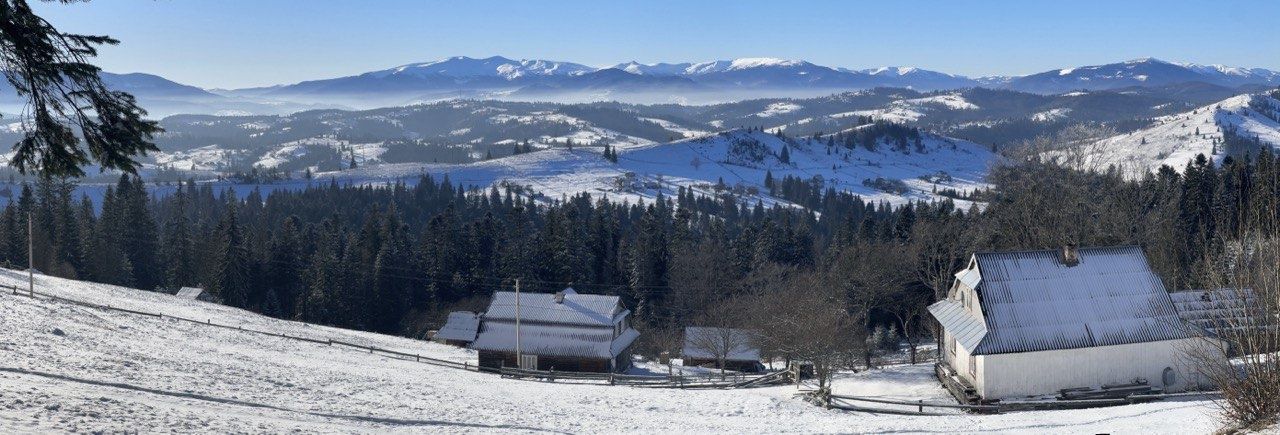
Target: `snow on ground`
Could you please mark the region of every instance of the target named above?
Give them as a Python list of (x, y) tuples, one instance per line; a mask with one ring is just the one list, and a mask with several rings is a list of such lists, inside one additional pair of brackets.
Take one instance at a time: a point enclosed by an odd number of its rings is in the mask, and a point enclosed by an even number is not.
[(667, 120), (656, 118), (638, 118), (642, 120), (654, 123), (667, 130), (680, 134), (682, 137), (687, 138), (707, 135), (711, 132), (691, 129)]
[(279, 144), (273, 149), (265, 153), (255, 162), (255, 166), (267, 168), (274, 168), (307, 154), (308, 149), (314, 147), (325, 147), (344, 152), (344, 157), (350, 157), (345, 154), (349, 151), (354, 157), (357, 163), (361, 165), (380, 161), (380, 157), (387, 149), (383, 142), (353, 144), (345, 140), (341, 140), (330, 137), (316, 137)]
[(959, 94), (945, 94), (911, 99), (896, 100), (880, 108), (827, 115), (831, 118), (838, 118), (851, 115), (868, 116), (881, 120), (899, 123), (908, 123), (918, 121), (927, 112), (939, 109), (954, 110), (975, 110), (980, 107), (968, 101)]
[(1031, 120), (1039, 122), (1050, 122), (1062, 119), (1069, 115), (1072, 110), (1071, 108), (1056, 108), (1045, 111), (1038, 112), (1032, 115)]
[[(922, 145), (926, 152), (899, 153), (884, 145), (877, 150), (833, 148), (831, 155), (821, 142), (802, 139), (788, 145), (791, 161), (788, 165), (777, 161), (785, 142), (772, 134), (734, 130), (715, 135), (659, 144), (615, 145), (619, 151), (619, 162), (615, 164), (604, 159), (599, 148), (575, 147), (572, 151), (560, 148), (466, 164), (395, 164), (315, 174), (321, 180), (332, 178), (341, 182), (380, 184), (428, 174), (438, 177), (448, 176), (451, 181), (466, 186), (484, 187), (504, 183), (526, 186), (550, 199), (558, 199), (563, 195), (586, 193), (618, 200), (648, 201), (660, 194), (671, 197), (683, 186), (703, 195), (715, 195), (714, 186), (721, 180), (738, 195), (763, 200), (767, 205), (787, 202), (769, 196), (763, 183), (767, 172), (778, 181), (790, 175), (806, 180), (818, 178), (828, 187), (857, 194), (869, 201), (899, 204), (910, 201), (936, 199), (934, 188), (970, 191), (988, 187), (983, 181), (989, 165), (997, 158), (985, 147), (965, 141), (926, 134)], [(863, 185), (863, 181), (878, 178), (899, 180), (909, 188), (906, 192), (887, 192)], [(760, 161), (745, 161), (730, 151), (741, 144), (759, 144)], [(951, 181), (925, 181), (923, 177), (947, 174)], [(967, 202), (959, 201), (959, 207), (969, 207)]]
[(764, 118), (776, 116), (797, 111), (803, 109), (803, 106), (789, 102), (777, 102), (769, 104), (763, 111), (755, 114), (755, 116)]
[[(1167, 402), (1080, 411), (1021, 412), (995, 416), (915, 417), (821, 409), (793, 397), (795, 386), (734, 390), (691, 390), (632, 388), (628, 386), (552, 384), (456, 370), (358, 351), (176, 321), (0, 293), (0, 430), (11, 432), (83, 431), (278, 432), (729, 432), (742, 435), (769, 432), (944, 432), (1003, 431), (1030, 432), (1203, 432), (1216, 430), (1208, 402)], [(37, 275), (37, 290), (69, 298), (287, 334), (344, 340), (455, 361), (475, 362), (475, 353), (446, 345), (274, 319), (231, 308), (162, 294)], [(835, 384), (836, 393), (906, 399), (947, 400), (941, 386), (932, 380), (927, 364), (840, 375)], [(0, 284), (24, 285), (25, 274), (0, 269)]]
[[(0, 432), (171, 432), (337, 433), (438, 432), (605, 433), (821, 433), (846, 432), (965, 433), (985, 431), (1031, 433), (1208, 433), (1214, 430), (1213, 407), (1206, 401), (1173, 401), (1075, 411), (1044, 411), (986, 415), (910, 416), (821, 409), (794, 397), (795, 386), (734, 390), (688, 390), (554, 383), (511, 379), (417, 363), (337, 346), (328, 346), (190, 323), (91, 308), (0, 293)], [(37, 291), (130, 309), (154, 311), (278, 333), (344, 340), (457, 361), (475, 362), (473, 352), (440, 344), (273, 319), (227, 307), (119, 287), (37, 276)], [(932, 400), (946, 400), (942, 388), (931, 380), (927, 364), (840, 375), (834, 386), (838, 393)], [(25, 285), (24, 273), (0, 269), (0, 284)]]
[[(1084, 157), (1082, 161), (1073, 163), (1088, 169), (1103, 170), (1113, 165), (1123, 168), (1129, 176), (1139, 176), (1168, 165), (1180, 171), (1200, 153), (1219, 161), (1229, 153), (1220, 142), (1224, 136), (1218, 124), (1236, 127), (1238, 135), (1257, 138), (1264, 142), (1280, 148), (1280, 122), (1266, 117), (1247, 106), (1252, 99), (1263, 99), (1280, 108), (1280, 102), (1271, 97), (1259, 95), (1241, 95), (1187, 112), (1156, 118), (1151, 127), (1105, 139), (1085, 146), (1079, 150)], [(1065, 154), (1058, 152), (1049, 155), (1060, 157)]]
[(241, 151), (224, 149), (217, 145), (210, 145), (185, 151), (165, 152), (154, 152), (155, 165), (159, 167), (170, 167), (175, 169), (199, 171), (214, 170), (231, 161), (233, 157), (241, 153)]

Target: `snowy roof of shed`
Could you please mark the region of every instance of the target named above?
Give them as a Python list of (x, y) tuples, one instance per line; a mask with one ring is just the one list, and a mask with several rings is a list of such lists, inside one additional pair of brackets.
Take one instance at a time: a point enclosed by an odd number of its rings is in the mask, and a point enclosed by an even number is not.
[(976, 355), (1039, 351), (1115, 345), (1187, 338), (1188, 333), (1159, 277), (1152, 271), (1143, 252), (1136, 246), (1079, 248), (1079, 264), (1067, 265), (1061, 260), (1061, 252), (1056, 250), (980, 253), (974, 255), (980, 277), (976, 285), (985, 322), (966, 310), (956, 301), (948, 299), (934, 304), (930, 310), (943, 326)]
[(444, 340), (452, 340), (470, 342), (475, 340), (478, 332), (480, 320), (478, 315), (469, 311), (456, 311), (450, 313), (444, 326), (442, 326), (432, 338)]
[(180, 298), (191, 299), (197, 299), (203, 291), (203, 289), (194, 287), (181, 287), (175, 296)]
[[(760, 349), (752, 343), (751, 332), (746, 330), (709, 327), (685, 327), (682, 351), (682, 356), (686, 358), (712, 359), (717, 358), (713, 353), (705, 349), (706, 346), (698, 343), (714, 342), (720, 340), (722, 331), (728, 331), (728, 343), (735, 347), (726, 354), (725, 359), (731, 361), (760, 361)], [(721, 347), (713, 344), (713, 348)]]
[[(617, 296), (579, 294), (570, 287), (562, 291), (564, 300), (556, 302), (557, 294), (547, 293), (520, 293), (521, 321), (553, 324), (603, 326), (611, 326), (619, 316), (624, 316), (630, 312), (623, 309)], [(484, 320), (515, 320), (516, 297), (514, 292), (499, 291), (495, 293), (487, 310), (483, 315)]]
[[(617, 337), (613, 337), (614, 329), (610, 328), (537, 324), (526, 324), (522, 322), (520, 329), (521, 352), (527, 354), (551, 356), (598, 358), (606, 359), (615, 357), (632, 344), (640, 334), (634, 329), (629, 327)], [(477, 350), (515, 352), (515, 323), (485, 321), (482, 330), (470, 347)]]
[(1219, 288), (1206, 290), (1202, 289), (1171, 292), (1170, 296), (1182, 319), (1187, 322), (1211, 334), (1216, 334), (1219, 330), (1226, 329), (1256, 328), (1263, 326), (1260, 321), (1266, 317), (1260, 313), (1256, 294), (1250, 289)]

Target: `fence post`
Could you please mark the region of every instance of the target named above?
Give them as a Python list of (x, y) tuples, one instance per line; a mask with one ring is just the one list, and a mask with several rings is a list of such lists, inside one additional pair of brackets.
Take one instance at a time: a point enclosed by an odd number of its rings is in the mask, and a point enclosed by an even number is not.
[(919, 400), (918, 401), (918, 412), (923, 413), (923, 400), (921, 399)]

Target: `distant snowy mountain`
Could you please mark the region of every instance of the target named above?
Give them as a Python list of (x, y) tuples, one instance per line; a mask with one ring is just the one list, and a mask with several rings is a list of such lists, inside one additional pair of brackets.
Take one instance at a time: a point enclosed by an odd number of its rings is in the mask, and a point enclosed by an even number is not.
[(428, 76), (442, 76), (458, 78), (487, 77), (499, 77), (509, 80), (530, 76), (564, 76), (580, 74), (597, 70), (594, 68), (574, 63), (543, 60), (514, 60), (499, 56), (480, 59), (458, 56), (437, 61), (404, 65), (385, 70), (371, 72), (366, 74), (373, 77), (383, 77), (399, 75), (423, 77)]
[(1234, 87), (1250, 84), (1280, 84), (1280, 73), (1262, 69), (1251, 69), (1228, 67), (1218, 65), (1208, 66), (1173, 63), (1151, 58), (1143, 58), (1120, 63), (1059, 69), (1010, 79), (1004, 86), (1010, 89), (1041, 93), (1059, 93), (1077, 90), (1103, 90), (1137, 86), (1146, 87), (1195, 82)]
[[(1257, 145), (1280, 150), (1280, 91), (1269, 94), (1241, 95), (1183, 113), (1156, 118), (1150, 127), (1083, 145), (1068, 151), (1056, 151), (1048, 154), (1069, 164), (1097, 170), (1104, 170), (1113, 165), (1121, 169), (1128, 175), (1138, 176), (1168, 165), (1180, 171), (1199, 154), (1219, 161), (1227, 156), (1253, 151)], [(1248, 143), (1241, 147), (1240, 142)]]

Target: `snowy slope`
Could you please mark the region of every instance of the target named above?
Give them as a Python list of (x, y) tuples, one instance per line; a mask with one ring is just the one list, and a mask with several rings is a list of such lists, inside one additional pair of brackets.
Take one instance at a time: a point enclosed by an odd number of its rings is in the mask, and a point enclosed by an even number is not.
[[(1124, 168), (1125, 172), (1135, 176), (1168, 165), (1180, 171), (1200, 153), (1219, 161), (1230, 152), (1221, 143), (1224, 127), (1235, 129), (1236, 134), (1247, 137), (1257, 137), (1260, 141), (1275, 147), (1280, 147), (1280, 123), (1248, 106), (1253, 101), (1268, 103), (1280, 109), (1280, 102), (1268, 95), (1242, 95), (1184, 113), (1157, 118), (1151, 127), (1109, 138), (1085, 146), (1079, 151), (1083, 156), (1080, 165), (1090, 169), (1104, 169), (1112, 165)], [(1052, 155), (1064, 156), (1061, 152)]]
[[(784, 201), (768, 197), (764, 182), (767, 172), (777, 181), (791, 175), (808, 181), (818, 176), (827, 187), (858, 194), (871, 201), (903, 202), (938, 198), (934, 193), (935, 183), (921, 179), (945, 173), (951, 180), (936, 182), (936, 188), (969, 191), (984, 187), (983, 178), (996, 157), (985, 147), (966, 141), (925, 134), (922, 143), (923, 152), (900, 153), (883, 146), (878, 150), (832, 148), (830, 155), (825, 143), (804, 139), (788, 142), (773, 135), (758, 131), (733, 130), (717, 134), (665, 143), (615, 144), (620, 159), (616, 164), (603, 159), (600, 147), (576, 147), (571, 151), (559, 148), (468, 164), (393, 164), (347, 171), (319, 173), (316, 178), (363, 183), (381, 183), (429, 174), (439, 177), (447, 175), (452, 182), (479, 187), (501, 184), (524, 186), (551, 199), (559, 199), (562, 195), (581, 193), (638, 201), (655, 198), (659, 193), (672, 197), (682, 185), (704, 195), (715, 195), (717, 182), (722, 179), (734, 194), (771, 203)], [(883, 192), (862, 183), (877, 178), (900, 180), (910, 189), (902, 193)], [(788, 147), (790, 164), (778, 160), (784, 146)], [(755, 150), (746, 157), (741, 150)]]
[[(524, 381), (417, 363), (339, 346), (323, 345), (188, 323), (0, 293), (0, 431), (7, 433), (88, 432), (270, 433), (506, 432), (601, 433), (768, 433), (899, 432), (1208, 433), (1216, 429), (1211, 403), (1203, 401), (1164, 402), (1088, 410), (913, 417), (824, 410), (792, 397), (794, 386), (739, 390), (679, 390)], [(119, 287), (37, 276), (36, 290), (78, 300), (199, 319), (292, 336), (335, 339), (457, 361), (475, 362), (472, 352), (439, 344), (273, 319), (232, 308)], [(943, 388), (930, 380), (928, 364), (838, 376), (836, 393), (933, 400), (945, 399)], [(25, 285), (25, 274), (0, 268), (0, 285)]]

